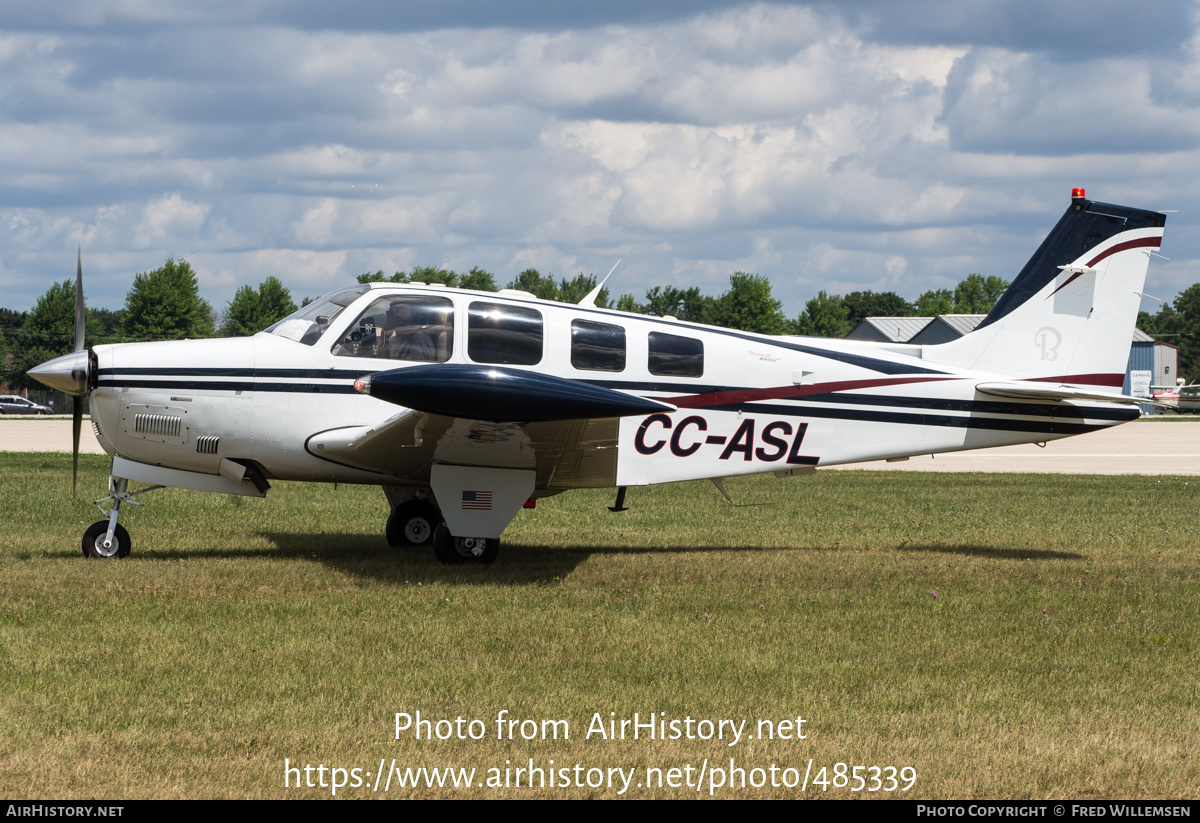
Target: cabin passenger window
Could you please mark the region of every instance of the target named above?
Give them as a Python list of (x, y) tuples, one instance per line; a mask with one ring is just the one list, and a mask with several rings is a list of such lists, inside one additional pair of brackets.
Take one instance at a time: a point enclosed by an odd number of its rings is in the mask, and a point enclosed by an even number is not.
[(421, 362), (447, 362), (453, 353), (453, 304), (449, 299), (438, 297), (390, 295), (374, 301), (333, 348), (334, 355)]
[(667, 376), (698, 377), (703, 374), (703, 343), (695, 339), (658, 332), (650, 332), (649, 337), (649, 349), (648, 368), (651, 374)]
[(626, 361), (626, 340), (625, 329), (621, 326), (582, 320), (573, 320), (571, 326), (571, 363), (575, 369), (619, 372), (624, 370)]
[(484, 302), (475, 302), (470, 305), (468, 315), (468, 355), (474, 362), (510, 365), (535, 365), (541, 361), (543, 354), (543, 322), (541, 313), (535, 309), (507, 304)]

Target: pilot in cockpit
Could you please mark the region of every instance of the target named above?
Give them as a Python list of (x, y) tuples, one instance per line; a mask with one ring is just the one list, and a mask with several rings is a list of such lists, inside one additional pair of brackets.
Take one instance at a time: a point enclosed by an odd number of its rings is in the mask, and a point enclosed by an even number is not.
[(435, 344), (426, 329), (426, 318), (420, 315), (426, 311), (426, 307), (409, 301), (398, 300), (391, 303), (386, 314), (383, 329), (384, 344), (381, 348), (378, 356), (394, 359), (431, 362), (437, 360)]

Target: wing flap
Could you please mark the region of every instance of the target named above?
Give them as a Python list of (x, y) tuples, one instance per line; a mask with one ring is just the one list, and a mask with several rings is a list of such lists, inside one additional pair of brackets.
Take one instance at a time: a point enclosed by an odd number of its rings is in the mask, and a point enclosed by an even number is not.
[(420, 483), (429, 482), (431, 466), (437, 463), (486, 467), (536, 469), (538, 489), (560, 489), (611, 486), (615, 483), (618, 427), (615, 419), (553, 421), (519, 424), (500, 423), (406, 411), (374, 426), (354, 426), (324, 431), (311, 436), (305, 446), (311, 455), (340, 464)]

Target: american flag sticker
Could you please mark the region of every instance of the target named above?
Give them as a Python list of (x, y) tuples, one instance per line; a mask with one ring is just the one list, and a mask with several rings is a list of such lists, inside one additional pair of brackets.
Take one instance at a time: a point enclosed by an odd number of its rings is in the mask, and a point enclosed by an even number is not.
[(462, 491), (462, 510), (477, 510), (490, 511), (492, 508), (492, 491)]

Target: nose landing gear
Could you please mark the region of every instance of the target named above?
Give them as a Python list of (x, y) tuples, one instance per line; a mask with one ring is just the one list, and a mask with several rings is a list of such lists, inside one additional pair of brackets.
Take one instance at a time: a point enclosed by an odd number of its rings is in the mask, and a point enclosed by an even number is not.
[[(85, 557), (91, 559), (120, 559), (129, 555), (131, 548), (131, 541), (128, 531), (118, 523), (120, 504), (143, 505), (132, 499), (134, 496), (164, 487), (160, 485), (151, 486), (132, 492), (127, 492), (128, 479), (110, 476), (109, 481), (110, 495), (93, 501), (105, 519), (92, 524), (84, 533), (82, 540), (82, 552)], [(101, 504), (109, 500), (113, 501), (111, 509), (106, 512)]]

